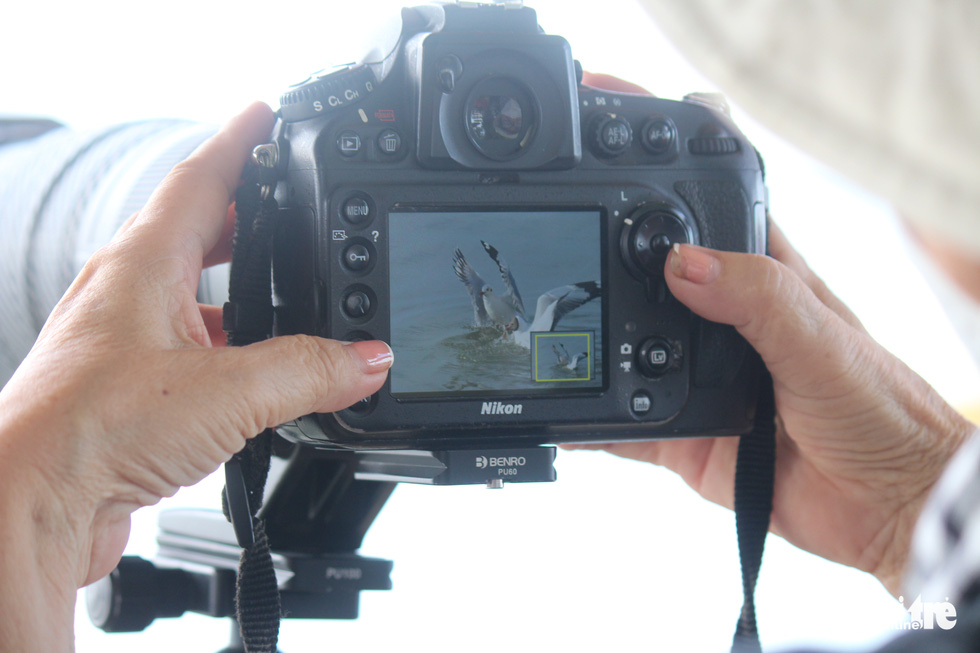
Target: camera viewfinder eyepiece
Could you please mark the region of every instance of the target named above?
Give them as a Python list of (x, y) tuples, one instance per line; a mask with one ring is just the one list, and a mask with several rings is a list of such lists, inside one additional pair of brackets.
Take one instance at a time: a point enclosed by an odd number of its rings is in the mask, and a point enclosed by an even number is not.
[(505, 161), (521, 155), (533, 142), (537, 125), (537, 103), (532, 92), (516, 80), (504, 77), (490, 77), (479, 82), (473, 89), (466, 104), (464, 118), (468, 135), (475, 148), (494, 161)]

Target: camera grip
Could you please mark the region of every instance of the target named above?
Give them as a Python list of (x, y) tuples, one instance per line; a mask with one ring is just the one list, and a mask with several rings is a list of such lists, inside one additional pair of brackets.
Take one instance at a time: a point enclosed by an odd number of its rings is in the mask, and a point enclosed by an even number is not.
[[(704, 246), (724, 251), (752, 252), (751, 218), (748, 201), (742, 188), (737, 182), (722, 180), (693, 180), (676, 182), (675, 189), (691, 208)], [(748, 345), (733, 327), (701, 319), (695, 321), (693, 381), (694, 386), (700, 388), (720, 388), (732, 384), (745, 360)]]

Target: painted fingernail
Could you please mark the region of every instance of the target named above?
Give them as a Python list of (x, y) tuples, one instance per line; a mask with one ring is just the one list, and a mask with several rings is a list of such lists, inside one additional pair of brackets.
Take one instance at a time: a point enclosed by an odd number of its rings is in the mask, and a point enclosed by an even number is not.
[(670, 257), (669, 264), (671, 271), (675, 277), (687, 280), (694, 283), (703, 285), (711, 283), (719, 277), (721, 270), (721, 261), (707, 249), (691, 245), (681, 245), (675, 242)]
[(370, 341), (360, 341), (345, 344), (345, 347), (361, 371), (366, 374), (374, 374), (387, 371), (393, 363), (393, 353), (390, 347), (382, 341), (374, 340)]

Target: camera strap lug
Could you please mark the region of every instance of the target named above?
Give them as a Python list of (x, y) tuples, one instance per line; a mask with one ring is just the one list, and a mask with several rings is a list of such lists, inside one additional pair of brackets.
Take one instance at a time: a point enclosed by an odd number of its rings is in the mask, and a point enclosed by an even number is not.
[(279, 161), (279, 150), (276, 143), (269, 143), (259, 145), (254, 148), (251, 156), (254, 164), (259, 168), (258, 172), (259, 194), (261, 200), (267, 200), (272, 193), (278, 180), (278, 176), (276, 171)]

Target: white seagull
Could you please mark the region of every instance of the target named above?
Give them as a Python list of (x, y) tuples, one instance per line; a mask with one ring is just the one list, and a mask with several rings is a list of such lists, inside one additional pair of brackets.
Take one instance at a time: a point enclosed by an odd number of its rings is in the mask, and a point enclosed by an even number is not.
[(588, 352), (583, 352), (570, 357), (563, 343), (559, 343), (561, 350), (552, 344), (552, 348), (556, 356), (558, 367), (570, 371), (576, 371), (579, 362), (588, 357)]
[(518, 327), (517, 315), (526, 319), (526, 314), (522, 299), (509, 268), (496, 249), (481, 240), (481, 244), (497, 265), (506, 290), (504, 294), (499, 295), (494, 292), (493, 287), (485, 282), (468, 262), (458, 247), (454, 252), (454, 270), (469, 292), (474, 308), (474, 322), (477, 327), (497, 325), (502, 328), (504, 336)]
[(507, 299), (496, 295), (489, 284), (485, 284), (481, 290), (480, 294), (485, 311), (490, 320), (503, 328), (505, 337), (507, 332), (517, 328), (517, 310), (514, 304)]
[(564, 315), (600, 295), (601, 287), (598, 281), (588, 281), (556, 287), (539, 296), (533, 320), (528, 319), (517, 285), (507, 265), (494, 247), (481, 240), (481, 244), (497, 265), (507, 291), (502, 297), (494, 293), (492, 287), (484, 281), (466, 259), (458, 247), (454, 252), (454, 271), (466, 287), (474, 307), (474, 322), (476, 326), (500, 326), (503, 330), (503, 339), (512, 334), (515, 343), (530, 349), (530, 333), (535, 332), (553, 331), (559, 321)]

